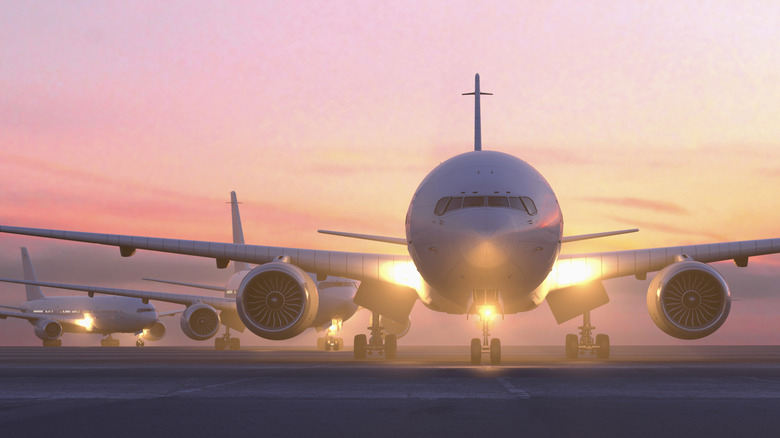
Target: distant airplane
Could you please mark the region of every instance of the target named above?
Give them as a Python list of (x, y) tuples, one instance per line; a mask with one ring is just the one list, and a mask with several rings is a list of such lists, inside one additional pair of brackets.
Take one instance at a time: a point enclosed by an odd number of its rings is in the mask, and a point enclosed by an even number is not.
[(645, 278), (648, 273), (658, 271), (651, 283), (646, 298), (651, 319), (664, 332), (679, 339), (696, 339), (708, 336), (720, 328), (730, 312), (731, 294), (725, 279), (707, 263), (732, 259), (740, 267), (747, 266), (749, 257), (780, 252), (780, 238), (772, 239), (585, 254), (560, 255), (561, 247), (568, 242), (597, 238), (636, 231), (624, 230), (574, 236), (563, 236), (563, 216), (555, 193), (540, 173), (526, 162), (505, 153), (482, 150), (480, 103), (480, 84), (476, 74), (474, 95), (475, 101), (474, 149), (444, 161), (423, 179), (411, 199), (405, 222), (406, 238), (335, 232), (331, 234), (403, 245), (408, 248), (409, 256), (305, 249), (2, 226), (0, 232), (117, 246), (125, 258), (141, 249), (213, 258), (220, 269), (232, 261), (257, 264), (236, 287), (236, 312), (248, 329), (265, 339), (289, 339), (309, 327), (317, 315), (320, 293), (307, 272), (348, 278), (361, 281), (353, 302), (372, 311), (371, 338), (359, 333), (354, 340), (354, 357), (361, 360), (368, 354), (382, 354), (389, 359), (396, 357), (397, 336), (385, 333), (378, 316), (383, 315), (397, 321), (406, 321), (417, 299), (432, 311), (479, 316), (482, 322), (482, 337), (471, 340), (471, 362), (478, 365), (486, 352), (494, 365), (501, 362), (501, 344), (498, 338), (490, 339), (490, 328), (496, 316), (535, 310), (546, 299), (558, 323), (582, 316), (579, 336), (572, 334), (565, 336), (566, 356), (575, 360), (584, 352), (595, 352), (599, 358), (609, 358), (610, 346), (608, 335), (600, 334), (594, 338), (589, 311), (609, 302), (602, 280), (627, 276)]
[[(136, 346), (144, 346), (144, 340), (160, 340), (166, 332), (166, 326), (158, 320), (158, 316), (175, 313), (173, 312), (158, 314), (154, 305), (136, 298), (116, 297), (109, 296), (99, 297), (71, 296), (46, 297), (37, 285), (25, 285), (27, 301), (18, 306), (0, 305), (0, 307), (14, 311), (0, 310), (0, 320), (9, 317), (25, 319), (33, 325), (35, 335), (42, 340), (44, 346), (61, 346), (62, 342), (60, 338), (63, 333), (79, 333), (108, 335), (100, 341), (102, 346), (119, 346), (119, 340), (111, 337), (111, 333), (132, 333), (138, 336)], [(28, 251), (24, 246), (21, 250), (25, 280), (37, 281)]]
[[(31, 281), (10, 281), (24, 284), (90, 292), (90, 296), (98, 293), (128, 297), (140, 298), (146, 301), (154, 300), (187, 305), (181, 317), (181, 327), (187, 337), (200, 341), (210, 339), (217, 334), (220, 324), (225, 325), (226, 329), (224, 336), (215, 338), (215, 349), (220, 350), (228, 349), (235, 350), (240, 349), (240, 339), (230, 336), (230, 328), (243, 332), (245, 328), (236, 311), (236, 291), (245, 276), (251, 272), (251, 268), (245, 263), (235, 263), (235, 273), (229, 278), (225, 287), (152, 279), (145, 280), (224, 292), (224, 298), (217, 297), (95, 287), (79, 285)], [(308, 327), (327, 332), (325, 336), (317, 339), (319, 349), (336, 351), (343, 348), (343, 340), (337, 336), (343, 322), (352, 317), (358, 308), (353, 299), (359, 284), (352, 280), (329, 276), (323, 279), (317, 279), (315, 274), (308, 274), (319, 290), (319, 303), (315, 317)], [(236, 194), (231, 191), (233, 241), (237, 244), (245, 244)], [(408, 318), (407, 325), (402, 325), (390, 320), (383, 321), (390, 329), (394, 329), (399, 337), (408, 331)]]

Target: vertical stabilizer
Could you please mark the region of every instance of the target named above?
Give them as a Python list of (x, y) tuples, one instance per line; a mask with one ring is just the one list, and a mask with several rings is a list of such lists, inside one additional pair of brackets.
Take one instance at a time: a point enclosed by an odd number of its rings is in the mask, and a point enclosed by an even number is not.
[(481, 119), (480, 96), (483, 95), (492, 95), (492, 93), (486, 93), (480, 91), (480, 87), (479, 74), (475, 74), (475, 91), (468, 93), (463, 93), (463, 95), (475, 95), (475, 123), (474, 134), (475, 138), (474, 145), (474, 151), (482, 151), (481, 130)]
[[(240, 216), (237, 198), (235, 191), (231, 191), (231, 209), (232, 221), (233, 243), (236, 244), (245, 244), (244, 236)], [(251, 269), (248, 263), (242, 262), (234, 262), (235, 273)]]
[[(21, 250), (24, 278), (26, 280), (33, 281), (37, 281), (37, 278), (35, 274), (29, 254), (26, 247), (22, 247)], [(25, 285), (26, 295), (27, 301), (30, 301), (45, 298), (45, 296), (39, 286), (29, 285)]]

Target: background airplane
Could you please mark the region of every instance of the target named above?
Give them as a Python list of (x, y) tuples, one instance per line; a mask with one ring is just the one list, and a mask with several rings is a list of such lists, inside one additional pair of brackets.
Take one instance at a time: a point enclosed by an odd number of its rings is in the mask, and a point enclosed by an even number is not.
[(411, 199), (406, 219), (406, 238), (361, 235), (373, 240), (405, 244), (410, 256), (369, 253), (326, 251), (226, 243), (0, 226), (1, 232), (118, 246), (122, 256), (129, 257), (141, 249), (213, 258), (221, 269), (231, 260), (259, 264), (246, 275), (237, 290), (236, 311), (249, 330), (265, 339), (284, 339), (297, 335), (314, 320), (319, 302), (316, 286), (306, 272), (338, 276), (362, 281), (353, 301), (372, 311), (371, 339), (362, 334), (355, 337), (355, 358), (375, 352), (393, 358), (397, 349), (394, 335), (382, 336), (379, 314), (404, 322), (417, 299), (433, 311), (467, 315), (478, 314), (483, 320), (483, 338), (471, 341), (471, 361), (479, 364), (483, 353), (489, 353), (492, 364), (501, 362), (500, 340), (489, 338), (490, 322), (495, 316), (530, 311), (547, 301), (559, 323), (580, 316), (584, 317), (579, 336), (566, 336), (566, 355), (577, 358), (581, 351), (596, 351), (600, 357), (609, 357), (609, 338), (603, 335), (593, 339), (589, 311), (609, 301), (602, 280), (626, 276), (644, 277), (650, 272), (657, 272), (647, 294), (648, 309), (655, 324), (666, 333), (680, 339), (695, 339), (710, 335), (723, 324), (730, 310), (731, 294), (723, 277), (706, 263), (733, 259), (738, 266), (746, 267), (749, 257), (780, 252), (780, 239), (757, 240), (624, 251), (561, 255), (561, 244), (618, 233), (615, 232), (563, 237), (563, 216), (554, 191), (536, 169), (512, 155), (481, 149), (479, 76), (475, 78), (475, 104), (475, 149), (444, 161), (423, 179)]
[[(135, 298), (105, 296), (101, 297), (69, 296), (46, 297), (38, 285), (25, 285), (27, 301), (18, 306), (0, 305), (0, 307), (14, 311), (0, 310), (0, 320), (8, 317), (26, 319), (34, 326), (34, 334), (42, 340), (44, 346), (62, 346), (62, 333), (101, 334), (107, 336), (101, 340), (101, 346), (119, 346), (119, 340), (111, 337), (111, 333), (132, 333), (138, 336), (136, 346), (144, 346), (144, 340), (161, 340), (167, 331), (165, 325), (157, 319), (161, 316), (170, 315), (179, 312), (165, 312), (158, 314), (154, 305)], [(21, 252), (25, 280), (36, 281), (36, 277), (28, 251), (23, 247)]]

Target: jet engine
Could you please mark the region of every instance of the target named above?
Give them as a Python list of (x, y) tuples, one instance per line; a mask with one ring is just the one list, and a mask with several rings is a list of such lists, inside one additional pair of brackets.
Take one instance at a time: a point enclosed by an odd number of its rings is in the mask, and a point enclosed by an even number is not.
[(730, 310), (731, 300), (729, 287), (721, 275), (709, 265), (690, 260), (673, 263), (661, 270), (650, 283), (647, 296), (647, 307), (653, 321), (662, 331), (676, 338), (689, 340), (702, 338), (715, 332), (725, 321)]
[(319, 306), (319, 298), (316, 285), (309, 275), (297, 266), (281, 261), (275, 261), (254, 268), (246, 275), (239, 286), (236, 299), (238, 314), (245, 326), (255, 334), (265, 339), (282, 340), (296, 336), (312, 325)]
[(143, 335), (143, 339), (152, 341), (156, 341), (161, 340), (164, 336), (166, 332), (166, 326), (161, 322), (157, 320), (152, 327), (146, 330)]
[(63, 333), (63, 329), (60, 323), (56, 321), (46, 320), (39, 320), (34, 327), (34, 332), (36, 336), (40, 339), (44, 341), (49, 341), (58, 339)]
[(386, 334), (392, 334), (396, 335), (396, 338), (400, 338), (407, 334), (411, 325), (410, 318), (407, 318), (403, 324), (394, 320), (383, 315), (380, 315), (379, 319), (380, 323), (380, 326), (384, 328)]
[(220, 325), (220, 319), (216, 310), (211, 306), (201, 303), (197, 303), (187, 307), (180, 318), (181, 327), (185, 335), (194, 340), (200, 341), (209, 339), (216, 335)]

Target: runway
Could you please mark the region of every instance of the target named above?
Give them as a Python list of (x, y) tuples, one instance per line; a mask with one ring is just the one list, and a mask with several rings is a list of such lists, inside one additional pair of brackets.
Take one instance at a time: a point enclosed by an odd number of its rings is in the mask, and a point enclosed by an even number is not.
[(331, 353), (297, 349), (226, 351), (192, 348), (82, 348), (0, 347), (0, 430), (12, 435), (57, 435), (169, 436), (218, 434), (222, 436), (400, 436), (657, 436), (661, 435), (726, 436), (775, 436), (780, 425), (780, 347), (613, 347), (612, 360), (587, 359), (566, 361), (561, 347), (505, 347), (502, 366), (469, 365), (467, 347), (399, 347), (399, 358), (389, 363), (382, 360), (353, 361), (350, 351)]

